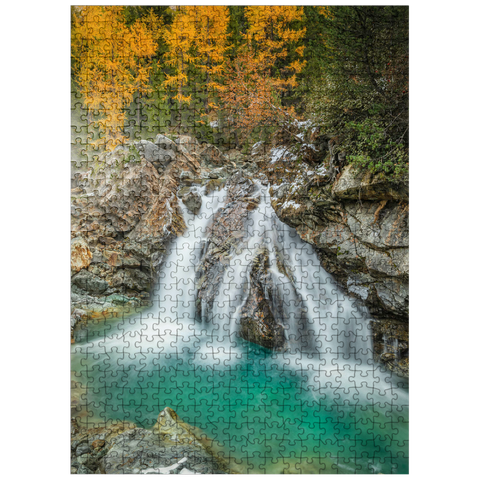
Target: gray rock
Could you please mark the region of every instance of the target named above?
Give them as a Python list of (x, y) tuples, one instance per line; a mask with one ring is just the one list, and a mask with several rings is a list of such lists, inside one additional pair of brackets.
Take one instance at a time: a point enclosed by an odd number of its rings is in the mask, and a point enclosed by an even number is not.
[(268, 149), (268, 145), (263, 141), (258, 141), (260, 142), (255, 143), (252, 148), (251, 153), (252, 156), (263, 155), (267, 154)]
[(364, 274), (355, 274), (347, 278), (347, 288), (350, 293), (354, 293), (360, 298), (365, 301), (369, 296), (371, 292), (372, 284), (374, 280), (370, 275)]
[(185, 135), (178, 135), (174, 137), (174, 142), (178, 145), (180, 149), (184, 149), (190, 154), (196, 154), (201, 148), (201, 146), (196, 138)]
[(384, 307), (400, 316), (408, 316), (408, 302), (409, 298), (408, 285), (397, 279), (389, 278), (391, 279), (386, 279), (381, 282), (375, 283), (375, 288), (378, 296)]
[(157, 134), (154, 143), (162, 149), (165, 150), (169, 150), (173, 152), (177, 152), (178, 151), (178, 147), (177, 143), (169, 138), (162, 134)]
[(149, 276), (140, 270), (126, 268), (128, 269), (121, 269), (113, 276), (112, 283), (113, 287), (125, 287), (131, 290), (134, 290), (139, 292), (148, 291), (150, 287), (151, 282)]
[(86, 466), (82, 464), (80, 464), (74, 473), (79, 474), (94, 474), (94, 471), (91, 470)]
[(206, 145), (200, 152), (199, 154), (203, 164), (208, 167), (217, 167), (222, 166), (226, 163), (227, 159), (218, 148), (212, 145)]
[(82, 465), (84, 465), (89, 469), (93, 471), (95, 470), (95, 457), (87, 453), (83, 453), (85, 454), (79, 455), (77, 457), (77, 462), (81, 464)]
[(78, 457), (82, 457), (84, 454), (88, 454), (89, 453), (91, 449), (89, 444), (85, 442), (78, 445), (78, 446), (75, 451), (76, 457), (77, 455), (77, 459), (81, 464), (82, 462), (82, 460)]
[[(151, 431), (140, 428), (135, 428), (121, 431), (106, 438), (105, 448), (96, 455), (96, 466), (86, 462), (90, 460), (83, 457), (75, 460), (95, 468), (96, 472), (106, 474), (170, 474), (175, 474), (185, 469), (193, 473), (213, 474), (226, 473), (227, 469), (222, 461), (207, 451), (191, 426), (181, 420), (172, 409), (165, 408), (158, 417), (157, 422)], [(96, 438), (92, 434), (90, 438)]]
[(200, 211), (202, 203), (202, 199), (201, 199), (200, 195), (194, 192), (189, 192), (189, 193), (184, 196), (183, 196), (182, 200), (185, 205), (188, 209), (191, 212), (196, 215)]
[(152, 163), (159, 173), (162, 173), (171, 162), (175, 160), (177, 147), (174, 142), (163, 136), (164, 140), (156, 142), (160, 135), (158, 135), (155, 144), (146, 140), (142, 140), (136, 144), (139, 151), (148, 162)]
[(82, 270), (72, 278), (72, 283), (84, 291), (95, 294), (101, 293), (105, 291), (109, 286), (107, 282), (99, 277), (90, 272), (86, 270)]

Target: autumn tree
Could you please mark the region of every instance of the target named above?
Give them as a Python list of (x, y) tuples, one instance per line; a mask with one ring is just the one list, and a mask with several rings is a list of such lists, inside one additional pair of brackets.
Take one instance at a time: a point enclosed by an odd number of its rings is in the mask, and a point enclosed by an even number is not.
[(145, 94), (150, 91), (149, 78), (151, 67), (151, 58), (155, 53), (157, 46), (155, 33), (160, 27), (156, 18), (152, 16), (137, 20), (132, 25), (127, 26), (124, 14), (124, 6), (85, 6), (73, 8), (72, 43), (72, 63), (77, 84), (92, 123), (98, 130), (100, 138), (95, 141), (95, 145), (104, 145), (108, 150), (125, 141), (124, 126), (126, 117), (125, 109), (132, 101), (135, 94)]
[[(158, 43), (162, 36), (164, 24), (162, 18), (156, 15), (151, 7), (147, 13), (133, 23), (132, 27), (140, 40), (140, 42), (132, 45), (133, 50), (136, 58), (136, 64), (133, 70), (136, 75), (137, 83), (136, 82), (137, 102), (136, 108), (137, 118), (137, 127), (141, 130), (141, 114), (144, 96), (153, 90), (149, 82), (152, 75), (153, 68), (153, 64), (150, 60), (157, 50)], [(149, 35), (150, 40), (156, 43), (153, 45), (149, 45), (149, 54), (141, 55), (146, 53), (137, 47), (145, 47), (142, 39)], [(148, 70), (141, 76), (142, 69), (146, 62), (148, 66)], [(145, 58), (147, 56), (147, 62)]]
[(223, 83), (221, 80), (223, 76), (225, 65), (225, 55), (228, 48), (227, 43), (227, 29), (229, 21), (229, 12), (227, 6), (207, 6), (202, 8), (201, 15), (196, 17), (197, 31), (196, 51), (198, 60), (198, 66), (205, 88), (205, 106), (207, 111), (214, 106), (213, 100), (217, 97), (218, 92), (223, 89)]
[(165, 64), (172, 69), (172, 73), (166, 75), (165, 86), (175, 91), (174, 99), (178, 101), (180, 105), (184, 103), (189, 104), (192, 100), (192, 92), (198, 93), (198, 85), (201, 85), (205, 98), (205, 105), (208, 110), (212, 105), (211, 100), (222, 87), (220, 80), (224, 70), (225, 54), (227, 47), (228, 8), (224, 6), (183, 6), (177, 7), (172, 25), (165, 32), (165, 41), (169, 48), (165, 58)]
[(245, 8), (244, 14), (248, 25), (243, 35), (242, 44), (237, 48), (238, 54), (229, 65), (226, 76), (226, 88), (220, 92), (223, 107), (231, 123), (246, 137), (254, 129), (261, 126), (278, 125), (294, 117), (293, 107), (288, 108), (282, 105), (281, 96), (288, 89), (297, 86), (297, 77), (306, 63), (302, 59), (304, 47), (300, 44), (306, 29), (298, 28), (303, 12), (302, 7), (288, 6), (250, 6)]

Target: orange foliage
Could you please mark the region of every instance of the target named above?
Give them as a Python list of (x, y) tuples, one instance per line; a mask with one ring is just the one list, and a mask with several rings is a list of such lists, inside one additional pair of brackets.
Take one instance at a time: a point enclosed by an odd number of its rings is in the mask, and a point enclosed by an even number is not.
[[(220, 96), (229, 121), (240, 127), (245, 135), (258, 126), (277, 125), (294, 114), (293, 108), (286, 108), (281, 105), (280, 99), (282, 92), (297, 85), (296, 76), (303, 68), (306, 62), (301, 60), (304, 47), (294, 45), (305, 36), (305, 29), (297, 30), (291, 28), (291, 23), (302, 19), (303, 8), (294, 6), (250, 6), (245, 9), (248, 27), (244, 37), (244, 42), (237, 57), (227, 70), (226, 81), (227, 88), (220, 91)], [(295, 51), (296, 58), (287, 63), (290, 48)], [(280, 61), (284, 67), (279, 71), (277, 66)]]
[(189, 69), (202, 77), (202, 83), (210, 95), (214, 95), (216, 91), (222, 88), (219, 79), (224, 70), (225, 54), (227, 47), (227, 39), (226, 35), (229, 18), (228, 8), (224, 6), (182, 6), (176, 9), (173, 23), (169, 29), (165, 31), (164, 39), (169, 49), (166, 54), (165, 64), (174, 69), (174, 73), (166, 77), (165, 85), (176, 90), (175, 99), (180, 103), (190, 103), (192, 96), (190, 92), (186, 91)]
[(161, 23), (157, 16), (151, 14), (142, 21), (138, 20), (130, 27), (126, 26), (122, 6), (86, 6), (82, 7), (74, 7), (74, 21), (72, 29), (72, 55), (79, 88), (89, 112), (100, 111), (99, 119), (92, 122), (104, 137), (93, 143), (104, 145), (109, 151), (125, 141), (123, 130), (125, 118), (125, 108), (132, 102), (135, 93), (144, 94), (149, 92), (149, 75), (151, 68), (150, 58), (156, 53), (158, 33)]

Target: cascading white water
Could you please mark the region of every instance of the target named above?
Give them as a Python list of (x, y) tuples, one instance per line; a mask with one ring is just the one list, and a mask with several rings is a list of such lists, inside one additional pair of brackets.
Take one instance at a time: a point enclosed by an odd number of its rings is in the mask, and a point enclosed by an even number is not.
[(231, 259), (225, 270), (223, 284), (213, 309), (213, 322), (227, 324), (231, 333), (238, 331), (239, 313), (250, 289), (249, 281), (253, 258), (259, 249), (266, 250), (275, 287), (273, 302), (280, 302), (285, 317), (277, 320), (286, 328), (289, 350), (319, 355), (324, 359), (328, 358), (330, 363), (334, 360), (358, 360), (366, 364), (372, 357), (372, 345), (366, 309), (356, 300), (345, 296), (329, 274), (321, 267), (320, 262), (312, 246), (302, 241), (294, 229), (281, 222), (276, 215), (270, 203), (268, 188), (257, 183), (256, 195), (260, 198), (259, 204), (248, 220), (246, 235), (240, 249)]
[(256, 182), (256, 194), (259, 198), (258, 206), (248, 218), (245, 238), (225, 269), (223, 280), (207, 323), (195, 318), (195, 274), (208, 240), (208, 229), (217, 212), (225, 206), (226, 190), (205, 195), (202, 188), (197, 192), (203, 194), (201, 211), (195, 216), (182, 204), (182, 210), (187, 229), (184, 235), (175, 240), (163, 264), (154, 294), (152, 308), (138, 317), (121, 337), (116, 336), (93, 345), (93, 351), (99, 348), (117, 349), (134, 355), (136, 351), (181, 352), (184, 348), (205, 358), (235, 357), (241, 353), (237, 352), (239, 313), (249, 291), (249, 275), (255, 253), (260, 247), (267, 251), (274, 287), (272, 302), (280, 306), (284, 316), (276, 320), (285, 328), (286, 350), (280, 354), (294, 364), (300, 362), (317, 384), (323, 373), (331, 380), (332, 371), (355, 370), (355, 375), (349, 373), (348, 378), (335, 377), (343, 389), (356, 385), (355, 377), (365, 379), (367, 370), (372, 372), (372, 383), (378, 376), (373, 367), (372, 341), (368, 326), (369, 320), (367, 310), (356, 300), (346, 296), (336, 284), (332, 276), (324, 270), (312, 246), (301, 240), (296, 231), (279, 220), (271, 205), (267, 187)]
[[(357, 393), (357, 386), (365, 382), (366, 377), (370, 377), (370, 386), (377, 382), (379, 373), (374, 371), (372, 342), (367, 309), (357, 300), (345, 295), (335, 282), (332, 276), (324, 270), (312, 246), (301, 240), (296, 231), (279, 220), (271, 205), (267, 187), (256, 182), (256, 194), (259, 198), (259, 204), (249, 217), (246, 236), (239, 251), (231, 259), (225, 271), (222, 286), (213, 308), (212, 322), (220, 332), (228, 328), (228, 336), (232, 342), (240, 324), (239, 313), (250, 289), (250, 273), (255, 252), (261, 248), (267, 251), (271, 274), (275, 285), (272, 302), (280, 302), (284, 316), (276, 320), (285, 327), (287, 350), (281, 354), (284, 359), (288, 358), (291, 365), (300, 364), (315, 385), (314, 390), (319, 390), (322, 377), (347, 393), (352, 389)], [(381, 375), (385, 380), (389, 375)], [(349, 374), (341, 376), (342, 371)]]

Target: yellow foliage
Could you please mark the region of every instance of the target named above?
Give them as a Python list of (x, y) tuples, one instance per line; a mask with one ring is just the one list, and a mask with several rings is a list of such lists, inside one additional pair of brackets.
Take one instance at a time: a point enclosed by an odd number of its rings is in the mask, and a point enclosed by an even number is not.
[(165, 31), (164, 40), (169, 48), (165, 56), (165, 64), (174, 68), (175, 74), (166, 76), (165, 85), (174, 89), (177, 93), (174, 98), (181, 103), (190, 103), (191, 95), (185, 96), (189, 69), (197, 69), (202, 78), (202, 83), (208, 92), (213, 95), (222, 88), (219, 79), (224, 71), (225, 55), (227, 48), (227, 40), (226, 36), (229, 17), (228, 6), (180, 6), (175, 9), (175, 15), (171, 27)]
[(296, 30), (290, 26), (293, 22), (301, 20), (303, 15), (303, 7), (289, 6), (249, 6), (244, 9), (248, 25), (243, 44), (240, 48), (238, 56), (228, 70), (227, 81), (228, 88), (219, 94), (230, 118), (234, 118), (237, 126), (241, 127), (245, 135), (256, 126), (277, 124), (283, 120), (294, 115), (293, 108), (282, 107), (279, 99), (282, 91), (297, 86), (296, 74), (300, 73), (307, 62), (297, 59), (286, 64), (281, 72), (276, 72), (275, 67), (278, 60), (286, 60), (291, 48), (300, 59), (303, 55), (305, 47), (294, 45), (305, 36), (306, 29)]
[(151, 67), (150, 58), (156, 53), (158, 36), (161, 28), (161, 20), (151, 12), (145, 19), (138, 20), (131, 26), (126, 26), (122, 6), (85, 6), (81, 7), (73, 7), (72, 48), (73, 64), (80, 90), (89, 111), (100, 111), (100, 119), (93, 121), (104, 137), (95, 144), (104, 144), (109, 151), (125, 141), (123, 133), (125, 117), (124, 109), (133, 101), (134, 93), (145, 94), (150, 91), (149, 78)]

